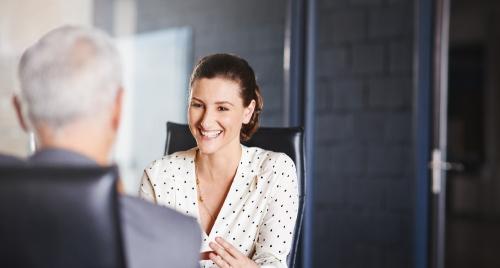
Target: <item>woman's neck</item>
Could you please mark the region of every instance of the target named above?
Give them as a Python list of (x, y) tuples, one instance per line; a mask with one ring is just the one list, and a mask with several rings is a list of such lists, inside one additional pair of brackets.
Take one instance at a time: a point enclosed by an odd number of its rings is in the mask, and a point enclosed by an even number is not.
[(241, 158), (242, 150), (241, 145), (242, 144), (238, 143), (236, 144), (212, 154), (203, 154), (198, 150), (196, 158), (197, 171), (201, 177), (206, 180), (223, 182), (228, 180), (232, 180), (235, 174)]

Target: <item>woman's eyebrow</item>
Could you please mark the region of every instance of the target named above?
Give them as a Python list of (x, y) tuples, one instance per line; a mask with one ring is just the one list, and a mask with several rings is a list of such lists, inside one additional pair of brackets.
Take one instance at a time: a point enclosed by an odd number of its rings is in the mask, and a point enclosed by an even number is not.
[(233, 106), (234, 106), (234, 104), (228, 101), (217, 101), (219, 102), (214, 102), (219, 105), (223, 104), (227, 104)]
[[(226, 104), (229, 105), (234, 106), (234, 104), (228, 101), (218, 101), (214, 103), (218, 105), (222, 105)], [(193, 96), (192, 98), (191, 96), (191, 99), (196, 101), (204, 103), (204, 101), (202, 101), (202, 100), (198, 98)]]
[(191, 97), (191, 99), (196, 101), (204, 103), (203, 102), (202, 100), (195, 97)]

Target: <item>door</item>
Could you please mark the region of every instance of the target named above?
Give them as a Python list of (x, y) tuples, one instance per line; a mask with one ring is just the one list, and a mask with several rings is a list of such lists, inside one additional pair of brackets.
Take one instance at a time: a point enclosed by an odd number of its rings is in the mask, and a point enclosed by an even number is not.
[(434, 35), (432, 89), (432, 152), (430, 165), (431, 171), (431, 211), (430, 268), (453, 268), (472, 267), (479, 268), (500, 267), (500, 175), (500, 148), (498, 138), (500, 134), (500, 83), (498, 78), (500, 71), (500, 31), (495, 27), (500, 21), (500, 3), (492, 1), (437, 0), (434, 7)]
[[(500, 206), (499, 145), (500, 85), (498, 81), (500, 48), (498, 22), (499, 24), (500, 4), (496, 1), (479, 1), (451, 0), (450, 11), (449, 56), (447, 127), (447, 161), (461, 163), (461, 170), (450, 170), (447, 175), (445, 215), (446, 219), (445, 252), (445, 267), (461, 268), (468, 267), (487, 268), (500, 267)], [(469, 27), (463, 27), (466, 22)], [(468, 21), (475, 22), (468, 25)]]

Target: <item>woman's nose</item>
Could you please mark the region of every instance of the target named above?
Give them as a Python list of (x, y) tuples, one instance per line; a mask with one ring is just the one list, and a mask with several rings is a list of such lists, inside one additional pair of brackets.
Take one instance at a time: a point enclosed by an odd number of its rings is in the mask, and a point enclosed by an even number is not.
[(201, 124), (202, 128), (206, 129), (210, 129), (211, 125), (212, 126), (214, 119), (214, 117), (212, 113), (208, 110), (206, 110), (203, 114), (203, 116), (201, 120)]

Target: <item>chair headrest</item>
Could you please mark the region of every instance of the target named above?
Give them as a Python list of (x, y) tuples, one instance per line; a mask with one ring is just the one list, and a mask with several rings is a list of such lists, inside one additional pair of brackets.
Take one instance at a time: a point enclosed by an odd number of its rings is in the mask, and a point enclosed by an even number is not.
[(2, 217), (0, 224), (0, 252), (9, 252), (9, 254), (0, 254), (0, 267), (123, 267), (124, 261), (119, 220), (116, 186), (117, 172), (115, 167), (102, 168), (98, 167), (58, 167), (36, 166), (0, 167), (0, 213)]

